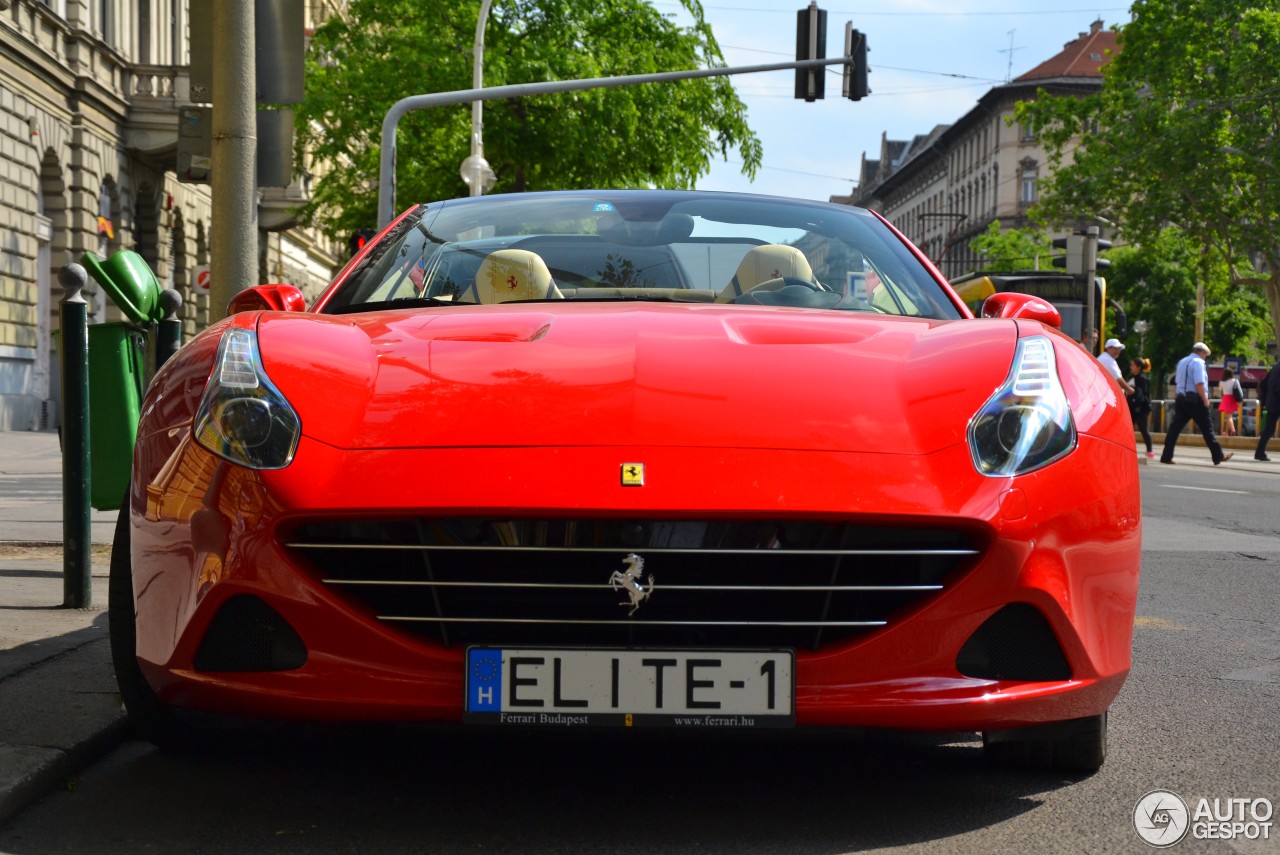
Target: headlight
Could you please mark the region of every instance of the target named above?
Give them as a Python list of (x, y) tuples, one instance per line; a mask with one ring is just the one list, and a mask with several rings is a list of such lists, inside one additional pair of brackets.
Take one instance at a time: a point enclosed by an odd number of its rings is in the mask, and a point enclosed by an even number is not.
[(1018, 340), (1010, 376), (969, 422), (968, 439), (974, 464), (981, 475), (1004, 477), (1027, 473), (1063, 457), (1076, 446), (1076, 433), (1069, 404), (1058, 377), (1053, 345), (1046, 336), (1034, 336)]
[(207, 449), (235, 463), (254, 469), (278, 469), (287, 466), (295, 453), (300, 435), (300, 420), (290, 404), (268, 379), (262, 365), (255, 331), (233, 327), (224, 334), (220, 343), (211, 376), (196, 415), (195, 434), (197, 441)]

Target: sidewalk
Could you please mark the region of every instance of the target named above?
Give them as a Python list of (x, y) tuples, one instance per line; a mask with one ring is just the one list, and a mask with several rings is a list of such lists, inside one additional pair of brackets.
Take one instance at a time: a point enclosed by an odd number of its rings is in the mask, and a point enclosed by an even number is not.
[[(73, 776), (126, 737), (127, 729), (111, 665), (106, 610), (110, 547), (117, 511), (94, 511), (90, 522), (93, 540), (91, 609), (63, 608), (61, 457), (56, 433), (0, 432), (0, 824)], [(1252, 457), (1255, 440), (1245, 438), (1223, 443), (1236, 457), (1215, 470), (1229, 477), (1228, 470), (1280, 474), (1280, 440), (1274, 441), (1273, 463), (1256, 462)], [(1175, 456), (1176, 464), (1214, 469), (1208, 449), (1199, 435), (1182, 435)], [(1164, 437), (1155, 434), (1156, 459), (1137, 453), (1139, 464), (1157, 464)]]
[(126, 727), (110, 659), (106, 607), (110, 547), (117, 511), (92, 511), (90, 525), (93, 542), (91, 608), (64, 608), (61, 455), (57, 433), (0, 432), (0, 825), (33, 801), (64, 783), (125, 737)]
[[(1226, 437), (1218, 436), (1219, 443), (1225, 452), (1233, 455), (1231, 460), (1219, 465), (1218, 469), (1246, 469), (1251, 472), (1261, 472), (1280, 475), (1280, 437), (1272, 439), (1269, 444), (1270, 463), (1253, 459), (1257, 443), (1257, 437)], [(1211, 455), (1201, 434), (1184, 432), (1179, 435), (1174, 454), (1175, 465), (1187, 464), (1213, 467)], [(1139, 462), (1158, 464), (1165, 440), (1165, 434), (1152, 432), (1155, 458), (1148, 460), (1144, 456), (1141, 436), (1136, 434), (1136, 444), (1139, 450)]]

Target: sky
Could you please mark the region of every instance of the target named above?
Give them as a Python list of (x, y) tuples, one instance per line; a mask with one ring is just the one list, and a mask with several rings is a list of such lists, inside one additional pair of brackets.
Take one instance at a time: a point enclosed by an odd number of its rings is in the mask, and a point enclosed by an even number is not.
[[(854, 188), (864, 152), (871, 159), (878, 159), (882, 135), (903, 141), (963, 117), (986, 91), (1022, 74), (1053, 56), (1099, 18), (1106, 27), (1129, 22), (1129, 7), (1115, 1), (1092, 5), (1073, 0), (897, 0), (893, 3), (854, 3), (850, 0), (819, 0), (819, 8), (827, 10), (827, 57), (842, 54), (846, 20), (868, 36), (871, 95), (855, 103), (842, 97), (839, 65), (827, 70), (826, 99), (809, 103), (793, 98), (794, 70), (732, 76), (733, 85), (748, 108), (748, 123), (763, 142), (763, 165), (753, 182), (743, 174), (738, 152), (731, 150), (727, 160), (715, 159), (711, 171), (697, 183), (699, 189), (763, 193), (826, 201), (831, 195), (848, 195)], [(796, 14), (809, 0), (704, 0), (704, 11), (729, 66), (751, 66), (794, 60)], [(677, 0), (651, 0), (654, 7), (680, 25), (691, 19)]]

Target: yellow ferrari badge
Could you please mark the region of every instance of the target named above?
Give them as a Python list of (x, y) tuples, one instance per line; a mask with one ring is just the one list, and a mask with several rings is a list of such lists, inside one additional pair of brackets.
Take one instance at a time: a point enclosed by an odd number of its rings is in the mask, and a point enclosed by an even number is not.
[(644, 486), (644, 463), (623, 463), (621, 466), (621, 486)]

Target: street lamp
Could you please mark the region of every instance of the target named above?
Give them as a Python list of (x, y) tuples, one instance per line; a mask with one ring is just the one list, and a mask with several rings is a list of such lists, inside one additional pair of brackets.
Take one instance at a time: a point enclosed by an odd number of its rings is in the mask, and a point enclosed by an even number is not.
[[(469, 188), (471, 196), (479, 196), (491, 189), (496, 179), (496, 175), (483, 155), (482, 126), (482, 101), (478, 99), (472, 102), (472, 116), (470, 154), (461, 164), (460, 175)], [(473, 45), (473, 89), (483, 89), (483, 67), (484, 33), (492, 0), (483, 0), (477, 23)]]

